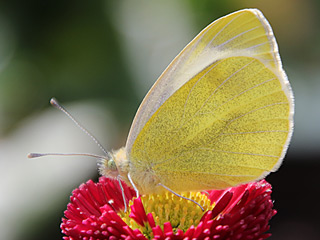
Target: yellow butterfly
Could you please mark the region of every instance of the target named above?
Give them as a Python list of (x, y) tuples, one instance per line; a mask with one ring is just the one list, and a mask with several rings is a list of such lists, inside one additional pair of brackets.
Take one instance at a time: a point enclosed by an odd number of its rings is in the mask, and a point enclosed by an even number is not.
[(281, 62), (276, 41), (270, 25), (258, 9), (245, 9), (228, 15), (213, 22), (197, 35), (168, 66), (145, 97), (134, 119), (125, 147), (108, 155), (100, 164), (100, 173), (108, 177), (120, 177), (126, 182), (134, 187), (136, 191), (144, 194), (161, 192), (167, 189), (175, 192), (196, 191), (211, 189), (221, 189), (264, 178), (269, 173), (277, 170), (283, 159), (293, 132), (293, 116), (294, 108), (292, 91)]

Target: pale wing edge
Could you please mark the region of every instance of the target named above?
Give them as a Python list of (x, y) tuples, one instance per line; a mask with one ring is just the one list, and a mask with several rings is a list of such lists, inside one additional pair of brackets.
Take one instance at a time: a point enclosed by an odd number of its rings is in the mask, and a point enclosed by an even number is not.
[(275, 36), (271, 27), (267, 19), (263, 16), (262, 12), (257, 9), (248, 9), (258, 16), (258, 18), (264, 27), (267, 34), (268, 39), (272, 44), (274, 55), (276, 66), (276, 71), (273, 71), (278, 77), (281, 84), (282, 88), (288, 99), (289, 103), (289, 127), (288, 136), (283, 148), (282, 152), (278, 161), (270, 172), (264, 172), (257, 180), (263, 179), (271, 172), (276, 172), (281, 165), (286, 153), (293, 134), (294, 124), (293, 118), (294, 116), (294, 98), (292, 89), (287, 76), (283, 68), (281, 59), (278, 47)]

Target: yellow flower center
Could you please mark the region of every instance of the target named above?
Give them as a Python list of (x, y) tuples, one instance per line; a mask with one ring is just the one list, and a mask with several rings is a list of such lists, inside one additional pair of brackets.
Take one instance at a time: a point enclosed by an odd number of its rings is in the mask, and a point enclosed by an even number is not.
[[(141, 196), (141, 200), (143, 204), (146, 214), (152, 213), (154, 220), (156, 225), (159, 225), (163, 230), (163, 224), (166, 222), (170, 222), (174, 230), (178, 229), (178, 228), (185, 232), (189, 228), (193, 225), (197, 226), (201, 219), (201, 218), (206, 211), (213, 208), (210, 201), (205, 194), (203, 194), (200, 192), (192, 192), (182, 193), (181, 195), (188, 198), (193, 200), (200, 204), (204, 209), (204, 211), (200, 210), (202, 209), (194, 203), (188, 200), (179, 197), (169, 192), (166, 192), (162, 194), (153, 194)], [(150, 224), (146, 223), (142, 226), (135, 222), (129, 215), (131, 211), (130, 207), (126, 213), (122, 212), (118, 213), (125, 223), (133, 229), (139, 229), (147, 238), (152, 236), (152, 230)], [(130, 201), (129, 206), (130, 206), (134, 203)]]

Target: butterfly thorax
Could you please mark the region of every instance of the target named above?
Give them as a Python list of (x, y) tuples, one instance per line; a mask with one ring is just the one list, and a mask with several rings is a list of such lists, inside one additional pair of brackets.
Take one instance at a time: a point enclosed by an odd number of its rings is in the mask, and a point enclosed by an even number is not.
[(118, 176), (119, 174), (125, 182), (129, 182), (128, 181), (127, 175), (130, 170), (129, 161), (127, 157), (126, 151), (124, 147), (118, 150), (113, 152), (112, 155), (114, 161), (117, 167), (118, 172)]

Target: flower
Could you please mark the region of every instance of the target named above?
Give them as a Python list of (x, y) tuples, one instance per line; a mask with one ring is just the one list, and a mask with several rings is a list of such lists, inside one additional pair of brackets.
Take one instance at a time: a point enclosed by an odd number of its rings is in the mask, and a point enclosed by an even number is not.
[(272, 234), (264, 232), (269, 231), (269, 220), (276, 214), (271, 198), (271, 185), (264, 180), (222, 190), (213, 190), (206, 192), (191, 192), (183, 195), (198, 202), (205, 208), (204, 212), (193, 202), (180, 198), (171, 193), (153, 194), (135, 198), (135, 192), (123, 183), (123, 189), (127, 204), (131, 207), (125, 214), (124, 210), (124, 204), (121, 190), (118, 182), (101, 176), (97, 184), (90, 180), (74, 190), (61, 225), (62, 233), (66, 235), (63, 239), (68, 240), (86, 239), (84, 240), (113, 239), (139, 240), (154, 239), (228, 239), (232, 240), (241, 239), (265, 239)]

